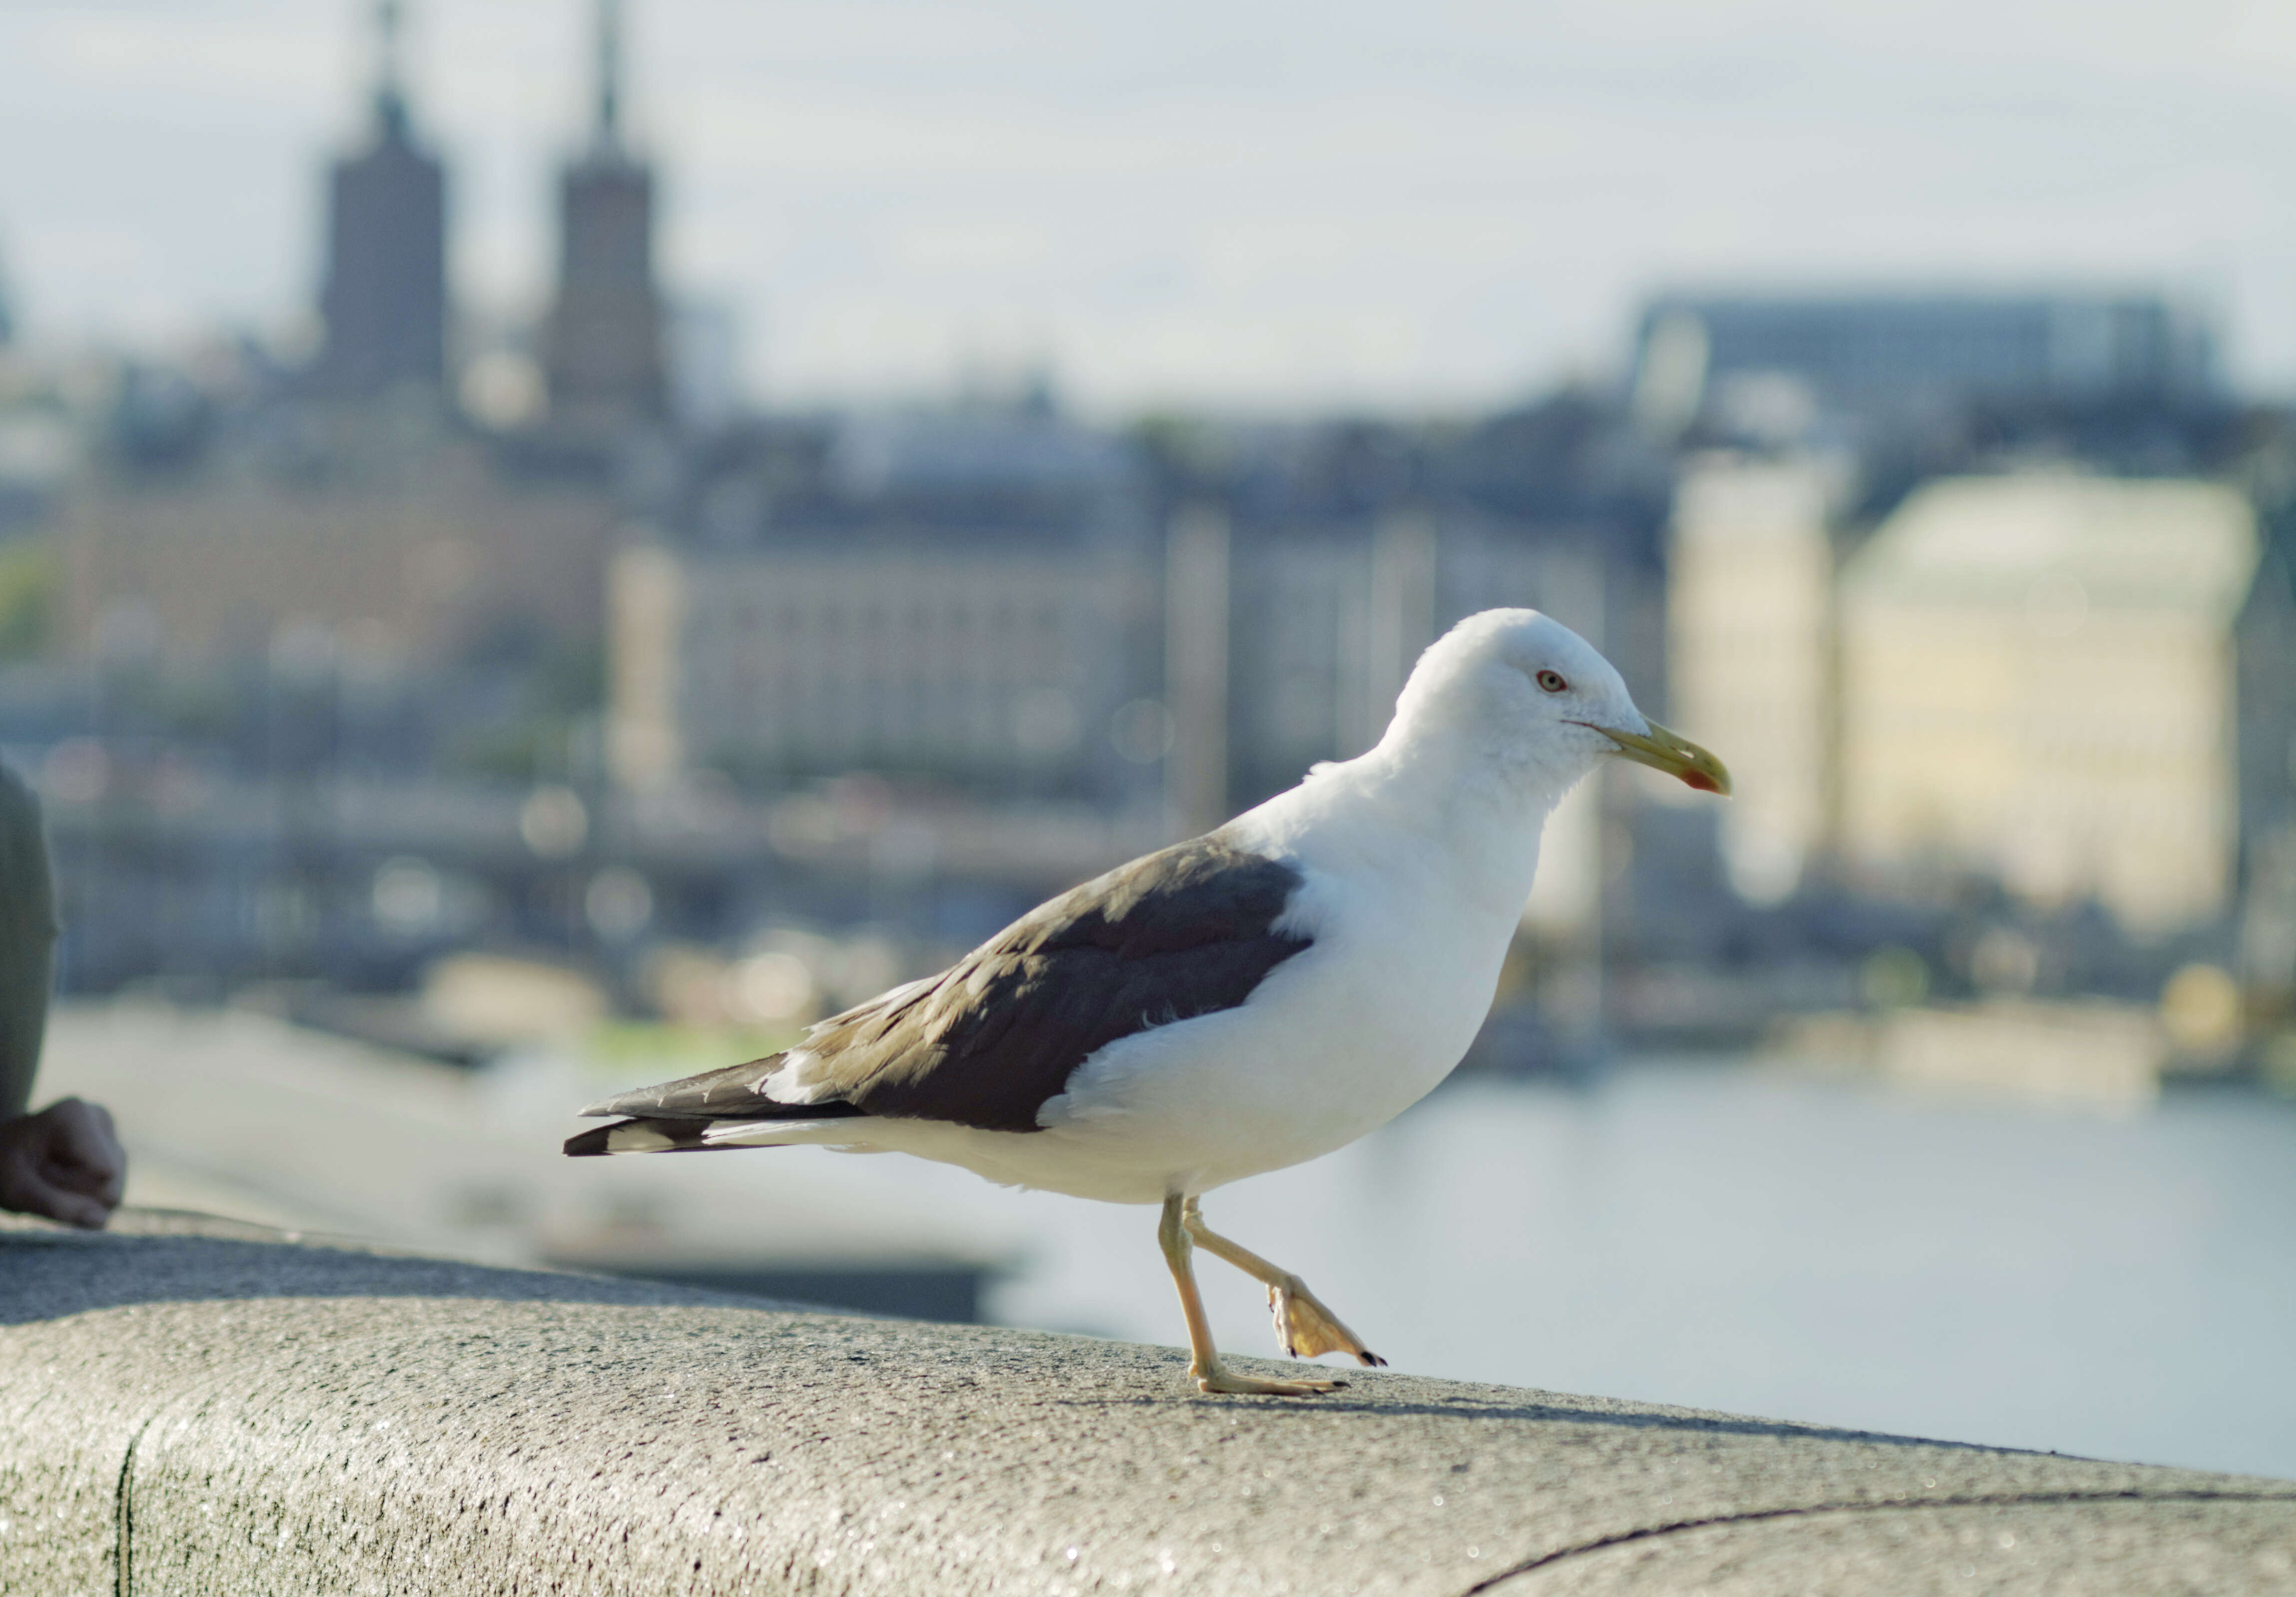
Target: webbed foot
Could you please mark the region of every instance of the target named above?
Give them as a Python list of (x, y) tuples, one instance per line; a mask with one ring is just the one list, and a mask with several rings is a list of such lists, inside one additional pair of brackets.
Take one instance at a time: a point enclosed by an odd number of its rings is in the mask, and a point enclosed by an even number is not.
[(1365, 1366), (1383, 1366), (1388, 1362), (1365, 1347), (1356, 1335), (1295, 1276), (1287, 1275), (1268, 1286), (1269, 1304), (1279, 1341), (1291, 1356), (1308, 1359), (1327, 1352), (1340, 1352), (1354, 1356)]

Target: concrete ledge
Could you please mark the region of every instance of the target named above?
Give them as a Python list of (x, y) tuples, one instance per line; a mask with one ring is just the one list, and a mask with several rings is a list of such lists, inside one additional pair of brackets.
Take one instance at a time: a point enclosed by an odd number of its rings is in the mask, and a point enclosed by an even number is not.
[(1366, 1372), (1350, 1391), (1317, 1402), (1201, 1398), (1183, 1389), (1178, 1351), (1016, 1331), (893, 1323), (749, 1305), (681, 1290), (388, 1256), (190, 1217), (142, 1215), (98, 1237), (13, 1224), (0, 1232), (0, 1583), (11, 1593), (2286, 1593), (2296, 1589), (2296, 1484), (1970, 1447), (1604, 1400)]

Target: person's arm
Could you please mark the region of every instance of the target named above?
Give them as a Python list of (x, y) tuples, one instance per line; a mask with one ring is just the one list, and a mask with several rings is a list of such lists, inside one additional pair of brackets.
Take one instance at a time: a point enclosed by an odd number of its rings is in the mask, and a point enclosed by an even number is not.
[(52, 884), (37, 799), (20, 777), (0, 766), (0, 1208), (28, 1212), (89, 1229), (102, 1228), (123, 1196), (126, 1160), (106, 1110), (74, 1098), (62, 1099), (36, 1114), (27, 1113), (43, 1045), (57, 932)]
[(27, 1113), (43, 1043), (53, 972), (57, 925), (49, 866), (37, 798), (16, 773), (0, 766), (0, 1123)]

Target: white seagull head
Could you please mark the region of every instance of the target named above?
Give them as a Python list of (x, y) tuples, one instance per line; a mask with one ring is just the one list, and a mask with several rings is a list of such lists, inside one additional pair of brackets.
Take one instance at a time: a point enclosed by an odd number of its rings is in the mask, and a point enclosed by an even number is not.
[(1716, 756), (1644, 717), (1615, 667), (1572, 630), (1537, 610), (1501, 608), (1468, 617), (1424, 651), (1398, 698), (1397, 713), (1382, 746), (1401, 760), (1421, 761), (1445, 753), (1489, 772), (1550, 804), (1607, 758), (1620, 758), (1670, 774), (1693, 788), (1727, 796), (1731, 779)]

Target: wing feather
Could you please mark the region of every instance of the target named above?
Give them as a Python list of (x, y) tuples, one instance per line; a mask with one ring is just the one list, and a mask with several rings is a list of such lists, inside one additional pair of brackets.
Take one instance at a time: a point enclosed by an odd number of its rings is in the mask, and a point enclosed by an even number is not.
[(816, 1119), (841, 1114), (932, 1118), (988, 1129), (1035, 1132), (1040, 1106), (1061, 1093), (1084, 1059), (1122, 1036), (1242, 1003), (1272, 970), (1311, 945), (1308, 935), (1277, 926), (1302, 878), (1294, 864), (1241, 849), (1215, 833), (1137, 859), (1039, 906), (939, 975), (911, 983), (815, 1025), (802, 1045), (808, 1103), (786, 1103), (766, 1095), (766, 1082), (789, 1061), (783, 1053), (610, 1098), (584, 1112), (668, 1119)]

